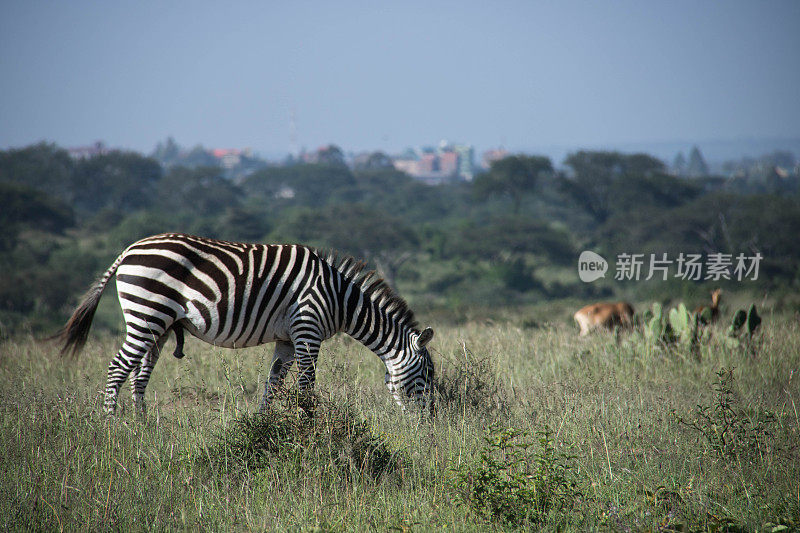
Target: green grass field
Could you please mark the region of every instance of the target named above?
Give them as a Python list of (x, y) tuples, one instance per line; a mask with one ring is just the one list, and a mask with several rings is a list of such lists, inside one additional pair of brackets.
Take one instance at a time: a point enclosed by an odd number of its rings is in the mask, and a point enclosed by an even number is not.
[[(148, 411), (144, 419), (133, 414), (127, 386), (121, 396), (122, 408), (113, 419), (103, 415), (101, 394), (108, 364), (122, 337), (95, 333), (78, 359), (60, 359), (55, 347), (19, 337), (0, 344), (0, 447), (0, 528), (4, 530), (177, 530), (462, 531), (510, 529), (577, 530), (783, 531), (800, 529), (800, 326), (796, 317), (766, 315), (751, 349), (723, 344), (724, 325), (717, 326), (696, 357), (687, 347), (649, 345), (636, 333), (616, 341), (611, 334), (582, 339), (566, 320), (550, 325), (521, 317), (438, 327), (431, 346), (437, 369), (437, 416), (432, 420), (399, 410), (384, 388), (382, 364), (372, 353), (348, 338), (337, 337), (324, 344), (319, 361), (316, 411), (312, 418), (298, 410), (290, 395), (262, 417), (252, 417), (260, 398), (272, 347), (232, 351), (188, 340), (185, 360), (173, 359), (169, 343), (147, 390)], [(512, 449), (486, 444), (511, 427), (534, 445)], [(548, 434), (549, 456), (540, 437)]]

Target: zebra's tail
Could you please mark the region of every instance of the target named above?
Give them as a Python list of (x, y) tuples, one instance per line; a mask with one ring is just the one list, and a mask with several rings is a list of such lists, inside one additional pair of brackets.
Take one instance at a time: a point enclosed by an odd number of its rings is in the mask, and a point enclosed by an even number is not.
[(69, 320), (61, 330), (46, 340), (54, 340), (64, 343), (59, 354), (74, 356), (78, 354), (86, 343), (95, 312), (97, 308), (103, 292), (108, 282), (112, 278), (123, 259), (125, 254), (123, 252), (99, 280), (91, 287), (84, 297), (82, 302), (73, 313)]

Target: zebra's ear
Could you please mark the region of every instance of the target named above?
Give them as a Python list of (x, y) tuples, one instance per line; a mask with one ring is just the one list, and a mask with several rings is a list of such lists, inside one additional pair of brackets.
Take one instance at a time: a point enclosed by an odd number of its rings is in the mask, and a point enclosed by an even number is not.
[(419, 335), (415, 341), (415, 345), (418, 350), (426, 346), (432, 339), (434, 335), (432, 328), (428, 327), (423, 330)]

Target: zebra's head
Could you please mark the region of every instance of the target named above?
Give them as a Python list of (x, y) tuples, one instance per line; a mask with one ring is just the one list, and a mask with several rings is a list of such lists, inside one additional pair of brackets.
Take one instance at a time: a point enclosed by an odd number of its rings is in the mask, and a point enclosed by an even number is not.
[(405, 405), (410, 401), (422, 408), (423, 412), (427, 411), (432, 414), (434, 408), (433, 393), (434, 365), (426, 346), (434, 336), (432, 328), (425, 328), (422, 332), (410, 331), (407, 344), (398, 361), (391, 368), (391, 371), (388, 366), (385, 379), (387, 387), (399, 405), (405, 409)]

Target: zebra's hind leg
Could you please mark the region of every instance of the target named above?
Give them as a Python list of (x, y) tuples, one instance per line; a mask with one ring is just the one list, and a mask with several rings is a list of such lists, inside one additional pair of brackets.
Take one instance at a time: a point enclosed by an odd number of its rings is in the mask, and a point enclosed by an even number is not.
[[(157, 334), (140, 332), (140, 328), (129, 324), (127, 333), (124, 343), (116, 355), (109, 364), (107, 381), (105, 391), (105, 411), (109, 414), (115, 414), (120, 387), (134, 370), (136, 378), (143, 372), (142, 361), (156, 344), (156, 339), (161, 337), (161, 333)], [(152, 362), (147, 375), (149, 380), (149, 373), (152, 369)], [(134, 403), (137, 399), (135, 393)]]
[(271, 364), (269, 377), (265, 384), (265, 389), (264, 394), (260, 408), (261, 411), (265, 410), (273, 398), (275, 394), (282, 386), (289, 369), (295, 358), (295, 351), (292, 343), (284, 341), (277, 341)]
[(146, 405), (144, 397), (145, 391), (154, 367), (166, 342), (168, 336), (165, 332), (156, 342), (143, 358), (140, 365), (136, 369), (133, 377), (131, 381), (131, 390), (135, 407), (138, 415), (143, 416), (146, 414)]

